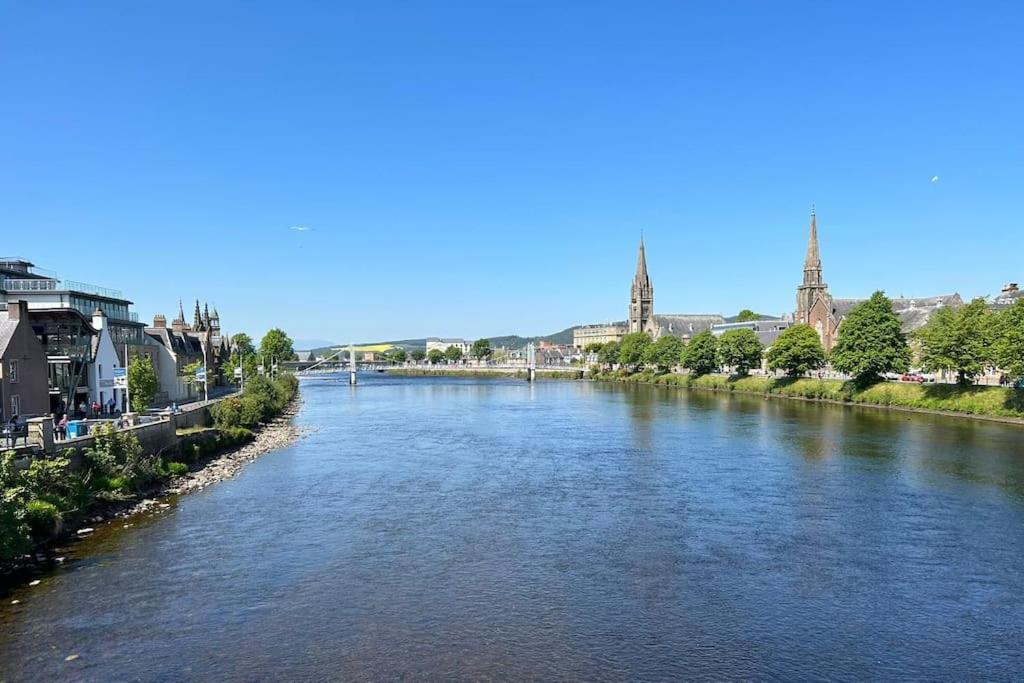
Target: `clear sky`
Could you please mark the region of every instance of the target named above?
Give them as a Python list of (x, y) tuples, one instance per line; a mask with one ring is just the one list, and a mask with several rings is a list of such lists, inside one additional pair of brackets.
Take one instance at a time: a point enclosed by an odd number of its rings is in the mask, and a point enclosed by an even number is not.
[(296, 337), (336, 340), (549, 333), (574, 324), (625, 318), (639, 232), (644, 231), (657, 312), (790, 312), (801, 273), (810, 204), (817, 204), (825, 276), (835, 296), (866, 296), (879, 287), (894, 295), (991, 294), (1008, 280), (1024, 281), (1024, 15), (1023, 3), (863, 2), (372, 2), (355, 3), (84, 2), (8, 2), (0, 10), (0, 253), (21, 255), (68, 278), (123, 289), (145, 319), (199, 297), (217, 304), (227, 329), (258, 334), (277, 324)]

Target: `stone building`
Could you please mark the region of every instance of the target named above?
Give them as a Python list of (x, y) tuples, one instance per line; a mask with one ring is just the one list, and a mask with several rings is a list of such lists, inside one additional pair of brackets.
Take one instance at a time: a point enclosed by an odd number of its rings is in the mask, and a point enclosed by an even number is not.
[(48, 361), (45, 349), (36, 336), (30, 324), (27, 301), (12, 301), (6, 304), (6, 310), (0, 311), (0, 417), (5, 424), (14, 414), (20, 417), (45, 415), (51, 411), (48, 386)]
[(654, 318), (653, 287), (647, 271), (644, 242), (641, 235), (638, 253), (636, 271), (632, 285), (628, 319), (628, 333), (647, 332), (653, 337), (657, 334)]
[[(841, 324), (851, 309), (867, 299), (837, 299), (832, 297), (823, 279), (815, 212), (812, 207), (810, 222), (810, 233), (804, 265), (803, 283), (797, 287), (797, 306), (794, 316), (794, 323), (808, 324), (817, 331), (826, 351), (832, 349), (841, 333)], [(902, 330), (908, 334), (924, 326), (935, 311), (945, 307), (957, 307), (963, 304), (959, 293), (925, 297), (898, 297), (892, 299), (893, 311), (901, 321)]]
[(811, 208), (809, 238), (805, 259), (802, 284), (797, 288), (796, 309), (794, 316), (795, 323), (807, 324), (816, 330), (826, 351), (832, 348), (836, 340), (840, 319), (833, 304), (833, 299), (823, 278), (818, 239), (815, 210)]
[(584, 325), (573, 328), (573, 346), (581, 349), (591, 344), (602, 344), (621, 341), (627, 330), (627, 325), (623, 322)]

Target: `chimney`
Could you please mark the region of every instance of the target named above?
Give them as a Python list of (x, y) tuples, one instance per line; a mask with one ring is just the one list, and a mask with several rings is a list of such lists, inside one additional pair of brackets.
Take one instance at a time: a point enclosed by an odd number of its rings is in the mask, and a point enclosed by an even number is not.
[(153, 327), (160, 329), (166, 328), (166, 317), (162, 314), (156, 314), (153, 319)]
[(106, 326), (106, 315), (101, 308), (97, 308), (94, 312), (92, 318), (92, 327), (98, 331), (103, 330)]
[(1012, 282), (1004, 285), (1001, 294), (1009, 294), (1019, 292), (1019, 287), (1017, 282)]
[(27, 320), (28, 316), (28, 302), (21, 300), (17, 300), (8, 302), (8, 318), (11, 320)]

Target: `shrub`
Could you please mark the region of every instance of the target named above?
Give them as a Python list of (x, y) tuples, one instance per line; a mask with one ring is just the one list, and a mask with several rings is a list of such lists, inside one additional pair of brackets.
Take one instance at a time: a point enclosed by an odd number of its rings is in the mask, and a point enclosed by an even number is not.
[(189, 469), (187, 464), (179, 462), (167, 462), (166, 467), (167, 473), (173, 476), (182, 476), (188, 473)]
[(54, 504), (40, 500), (33, 500), (26, 505), (24, 518), (34, 539), (46, 539), (55, 533), (61, 517), (59, 510)]

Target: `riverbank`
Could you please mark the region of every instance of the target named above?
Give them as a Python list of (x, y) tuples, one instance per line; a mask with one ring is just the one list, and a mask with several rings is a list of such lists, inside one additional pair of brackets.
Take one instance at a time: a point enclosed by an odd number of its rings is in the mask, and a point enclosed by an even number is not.
[[(389, 375), (402, 376), (442, 376), (465, 377), (503, 377), (521, 379), (526, 379), (526, 370), (481, 367), (437, 366), (435, 367), (402, 367), (388, 368), (384, 371)], [(538, 367), (535, 372), (538, 379), (582, 379), (584, 375), (584, 369), (553, 369)]]
[(862, 388), (849, 381), (810, 378), (734, 377), (722, 375), (707, 375), (696, 377), (680, 374), (645, 371), (626, 375), (615, 373), (589, 373), (589, 378), (601, 381), (635, 382), (697, 390), (740, 393), (775, 398), (782, 398), (850, 405), (982, 419), (1024, 425), (1024, 391), (999, 387), (881, 382)]
[(0, 500), (0, 590), (20, 582), (54, 562), (54, 547), (92, 534), (98, 524), (144, 512), (154, 512), (169, 507), (161, 498), (197, 491), (236, 475), (244, 465), (267, 452), (290, 444), (298, 434), (291, 420), (298, 408), (298, 382), (290, 375), (271, 381), (254, 377), (243, 394), (230, 396), (202, 407), (202, 415), (190, 416), (183, 429), (168, 418), (159, 423), (161, 430), (172, 430), (159, 444), (140, 439), (133, 430), (97, 429), (87, 444), (19, 459), (15, 452), (0, 453), (0, 487), (5, 495)]

